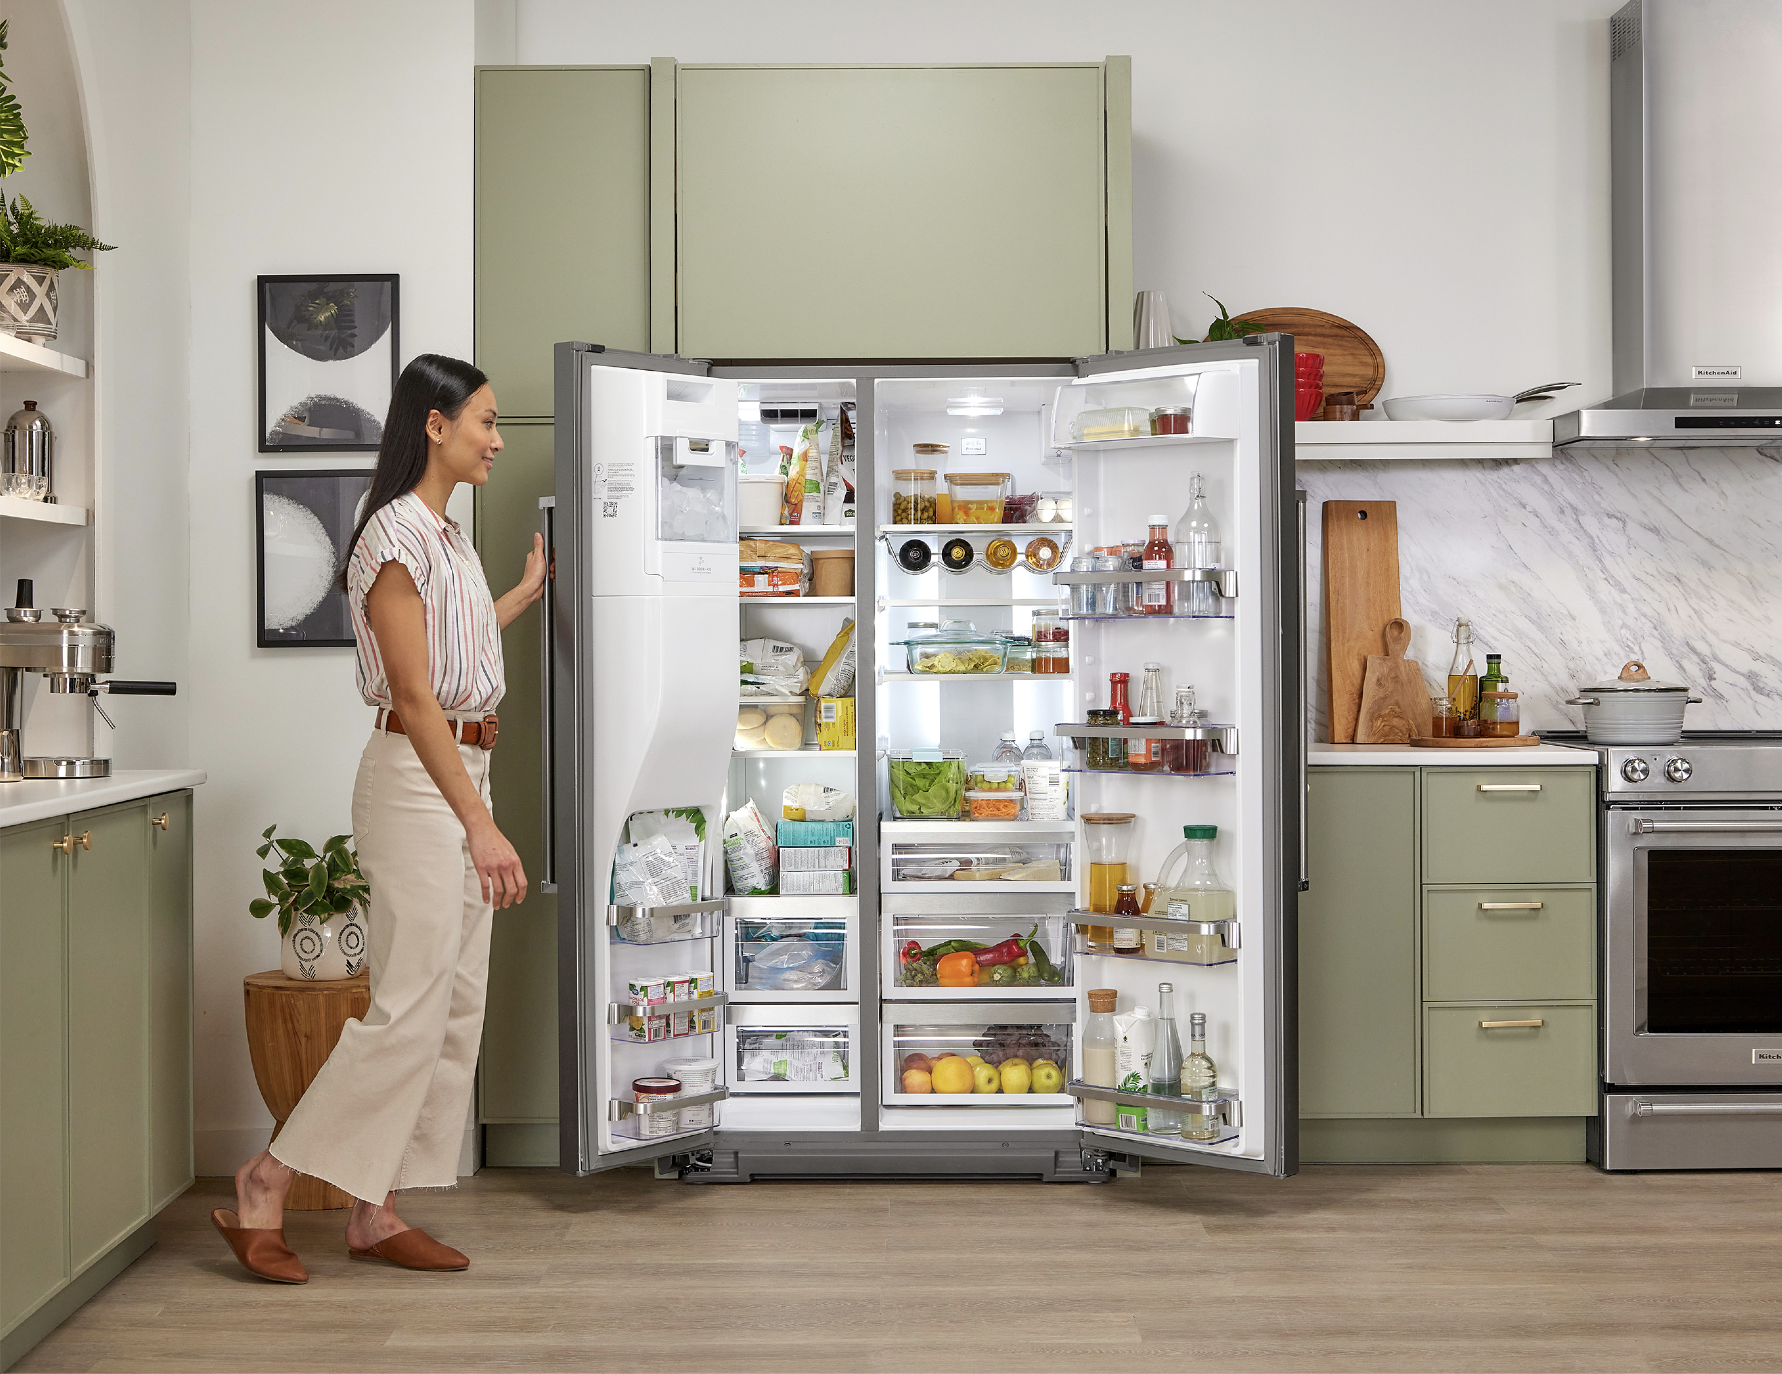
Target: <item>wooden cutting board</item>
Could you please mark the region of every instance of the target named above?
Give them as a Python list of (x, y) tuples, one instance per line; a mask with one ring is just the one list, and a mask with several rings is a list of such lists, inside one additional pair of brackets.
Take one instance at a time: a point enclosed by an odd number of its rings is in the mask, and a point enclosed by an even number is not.
[(1414, 738), (1408, 742), (1414, 747), (1437, 748), (1509, 748), (1536, 747), (1544, 742), (1537, 736), (1520, 735), (1513, 737), (1478, 737), (1472, 738), (1438, 737)]
[(1353, 743), (1368, 655), (1385, 653), (1384, 626), (1401, 615), (1396, 509), (1393, 501), (1324, 501), (1322, 519), (1322, 552), (1327, 662), (1327, 692), (1330, 739), (1332, 743)]
[(1360, 406), (1370, 406), (1384, 382), (1384, 359), (1379, 347), (1362, 328), (1340, 317), (1310, 308), (1282, 307), (1251, 311), (1231, 318), (1238, 321), (1264, 325), (1270, 331), (1293, 334), (1296, 352), (1315, 352), (1324, 356), (1323, 389), (1327, 395), (1334, 392), (1355, 391)]
[(1427, 736), (1431, 719), (1430, 695), (1418, 663), (1403, 658), (1410, 641), (1410, 626), (1401, 617), (1387, 622), (1384, 632), (1386, 655), (1368, 655), (1354, 742), (1366, 744), (1406, 743)]

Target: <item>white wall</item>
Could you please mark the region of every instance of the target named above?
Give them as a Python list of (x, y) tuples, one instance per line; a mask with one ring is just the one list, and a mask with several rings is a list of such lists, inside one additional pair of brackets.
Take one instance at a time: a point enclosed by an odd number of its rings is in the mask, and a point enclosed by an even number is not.
[[(1233, 310), (1295, 304), (1331, 311), (1364, 327), (1384, 350), (1387, 396), (1446, 391), (1512, 392), (1550, 379), (1585, 382), (1570, 398), (1609, 394), (1607, 22), (1622, 0), (1501, 0), (1484, 6), (1411, 0), (1277, 0), (1131, 0), (1099, 5), (1073, 0), (906, 0), (898, 4), (838, 5), (825, 0), (780, 0), (770, 6), (687, 0), (670, 5), (590, 5), (583, 0), (516, 0), (518, 63), (631, 63), (669, 55), (684, 62), (1097, 60), (1110, 53), (1133, 56), (1135, 287), (1166, 291), (1180, 335), (1201, 335), (1214, 311), (1203, 290)], [(1571, 399), (1530, 416), (1575, 407)]]

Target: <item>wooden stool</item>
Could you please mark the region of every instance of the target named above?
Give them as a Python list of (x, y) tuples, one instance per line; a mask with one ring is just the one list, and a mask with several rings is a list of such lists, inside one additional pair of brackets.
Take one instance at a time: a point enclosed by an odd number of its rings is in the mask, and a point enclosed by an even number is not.
[[(244, 979), (246, 1028), (254, 1074), (265, 1103), (277, 1123), (270, 1139), (275, 1140), (293, 1109), (335, 1047), (349, 1018), (362, 1018), (370, 1009), (369, 974), (342, 980), (310, 981), (293, 979), (278, 970), (252, 974)], [(354, 1200), (348, 1193), (320, 1179), (298, 1174), (284, 1204), (290, 1210), (324, 1210), (350, 1207)]]

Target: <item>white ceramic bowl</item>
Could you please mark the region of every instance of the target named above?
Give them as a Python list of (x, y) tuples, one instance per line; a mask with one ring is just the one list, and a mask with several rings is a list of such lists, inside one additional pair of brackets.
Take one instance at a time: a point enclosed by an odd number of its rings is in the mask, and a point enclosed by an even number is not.
[(1500, 420), (1508, 418), (1513, 410), (1514, 399), (1509, 396), (1483, 394), (1441, 394), (1387, 399), (1382, 403), (1389, 420), (1398, 421), (1432, 420), (1448, 421)]

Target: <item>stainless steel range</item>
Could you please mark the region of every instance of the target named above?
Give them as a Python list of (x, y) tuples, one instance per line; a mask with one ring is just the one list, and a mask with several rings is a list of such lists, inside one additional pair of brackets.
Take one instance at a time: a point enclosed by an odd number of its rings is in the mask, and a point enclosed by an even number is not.
[[(1589, 1156), (1606, 1170), (1782, 1168), (1782, 732), (1696, 732), (1669, 746), (1619, 746), (1598, 748), (1602, 784), (1601, 861), (1602, 1099)], [(1554, 743), (1582, 742), (1548, 734)]]

